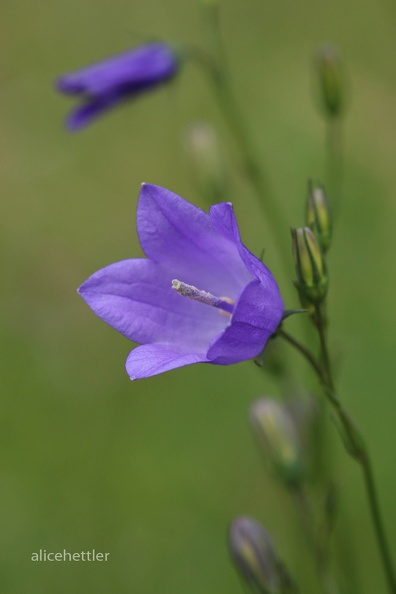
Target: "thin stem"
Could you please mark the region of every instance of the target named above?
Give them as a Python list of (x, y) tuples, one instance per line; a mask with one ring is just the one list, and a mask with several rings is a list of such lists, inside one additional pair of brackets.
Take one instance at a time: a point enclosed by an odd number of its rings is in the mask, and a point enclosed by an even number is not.
[(313, 368), (319, 378), (321, 378), (322, 370), (318, 362), (315, 357), (307, 347), (301, 343), (295, 338), (285, 331), (280, 329), (278, 335), (282, 337), (290, 344), (297, 349)]
[(378, 497), (372, 467), (367, 448), (360, 433), (343, 407), (335, 391), (334, 384), (331, 372), (326, 338), (325, 323), (322, 309), (317, 308), (314, 321), (318, 330), (321, 346), (321, 364), (318, 364), (315, 358), (306, 347), (282, 331), (278, 334), (283, 337), (300, 352), (315, 370), (321, 383), (327, 398), (336, 414), (345, 446), (350, 455), (361, 465), (372, 520), (390, 594), (396, 594), (396, 580), (391, 557), (380, 510)]
[(315, 527), (315, 523), (313, 513), (305, 491), (301, 486), (293, 489), (293, 495), (297, 510), (298, 510), (306, 540), (314, 559), (319, 582), (321, 583), (323, 590), (326, 594), (338, 594), (339, 591), (334, 578), (329, 568), (329, 564), (327, 552), (320, 544), (318, 538)]
[(393, 566), (380, 512), (378, 497), (371, 462), (367, 451), (365, 454), (364, 459), (362, 461), (362, 465), (364, 472), (364, 478), (372, 517), (375, 527), (378, 541), (381, 551), (384, 567), (387, 576), (389, 589), (392, 593), (396, 592), (396, 583)]
[(240, 150), (244, 170), (252, 185), (261, 204), (264, 208), (271, 232), (280, 254), (286, 266), (289, 261), (289, 255), (286, 242), (282, 241), (285, 228), (283, 217), (277, 203), (272, 196), (269, 182), (263, 170), (260, 157), (259, 158), (232, 90), (221, 34), (218, 6), (211, 5), (206, 7), (207, 25), (215, 63), (215, 67), (209, 68), (212, 83), (217, 101)]
[(312, 510), (310, 506), (305, 492), (303, 488), (300, 486), (293, 489), (292, 493), (300, 518), (302, 522), (302, 527), (308, 544), (317, 557), (316, 544), (316, 540), (314, 524)]
[(342, 126), (342, 121), (340, 117), (332, 117), (327, 120), (326, 137), (327, 167), (327, 181), (333, 205), (333, 215), (336, 216), (341, 200), (342, 188), (343, 172)]
[(318, 304), (315, 308), (315, 312), (312, 319), (315, 326), (318, 332), (320, 343), (320, 352), (322, 367), (322, 371), (325, 375), (326, 385), (334, 392), (334, 383), (332, 377), (330, 358), (327, 343), (327, 322), (324, 310), (324, 305)]

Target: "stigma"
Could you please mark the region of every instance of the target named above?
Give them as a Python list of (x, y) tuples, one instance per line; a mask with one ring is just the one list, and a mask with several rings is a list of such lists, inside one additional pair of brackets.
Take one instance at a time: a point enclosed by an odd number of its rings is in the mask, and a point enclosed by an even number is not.
[(202, 290), (200, 290), (192, 285), (187, 284), (176, 279), (172, 280), (172, 289), (176, 290), (179, 294), (183, 296), (219, 309), (221, 314), (226, 315), (231, 315), (234, 310), (235, 301), (227, 297), (217, 297), (210, 293)]

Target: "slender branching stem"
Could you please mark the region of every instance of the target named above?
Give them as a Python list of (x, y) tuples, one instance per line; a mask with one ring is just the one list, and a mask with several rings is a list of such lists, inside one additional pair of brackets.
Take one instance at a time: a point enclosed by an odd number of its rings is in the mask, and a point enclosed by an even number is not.
[(341, 200), (343, 176), (343, 123), (340, 116), (335, 116), (327, 119), (326, 125), (327, 181), (329, 192), (332, 198), (333, 210), (333, 217), (337, 216)]
[(308, 348), (295, 338), (282, 329), (277, 334), (286, 340), (286, 341), (299, 351), (302, 355), (312, 367), (316, 373), (319, 378), (321, 378), (322, 370), (319, 363), (316, 358), (311, 352)]
[(319, 581), (325, 594), (338, 594), (339, 592), (337, 585), (329, 567), (329, 562), (327, 552), (321, 545), (318, 536), (316, 528), (314, 515), (308, 498), (306, 492), (302, 486), (297, 486), (292, 491), (293, 496), (301, 521), (304, 534), (309, 548), (313, 557)]
[(396, 594), (396, 580), (393, 565), (381, 515), (372, 466), (367, 447), (359, 431), (342, 405), (336, 393), (330, 365), (330, 359), (328, 351), (326, 333), (326, 323), (323, 308), (317, 305), (313, 319), (315, 325), (318, 331), (321, 349), (321, 359), (320, 364), (309, 350), (295, 339), (283, 331), (278, 333), (299, 351), (314, 369), (322, 385), (325, 394), (336, 416), (345, 447), (350, 455), (360, 464), (362, 471), (372, 520), (390, 594)]
[(289, 254), (287, 248), (287, 242), (283, 242), (285, 226), (282, 214), (278, 204), (272, 194), (268, 178), (264, 171), (262, 161), (257, 152), (232, 89), (227, 62), (223, 45), (219, 17), (219, 6), (212, 4), (205, 8), (207, 30), (213, 56), (211, 65), (208, 70), (217, 102), (235, 140), (240, 152), (244, 172), (253, 187), (268, 220), (269, 228), (285, 266), (289, 263)]

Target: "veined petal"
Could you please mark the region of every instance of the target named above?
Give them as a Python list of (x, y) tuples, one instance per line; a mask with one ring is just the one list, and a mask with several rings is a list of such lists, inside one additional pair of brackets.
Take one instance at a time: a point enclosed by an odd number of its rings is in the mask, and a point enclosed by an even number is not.
[(146, 378), (180, 367), (196, 363), (207, 362), (205, 353), (190, 353), (175, 345), (163, 344), (147, 344), (133, 349), (126, 360), (126, 369), (128, 374), (132, 380)]
[(272, 283), (264, 285), (258, 279), (249, 283), (242, 293), (237, 303), (233, 314), (231, 323), (220, 336), (213, 341), (207, 353), (208, 360), (212, 363), (225, 365), (235, 363), (256, 357), (263, 349), (268, 339), (274, 332), (280, 323), (283, 313), (283, 303), (278, 291), (274, 293), (274, 287)]
[(166, 342), (178, 344), (183, 348), (188, 346), (196, 351), (206, 351), (209, 343), (227, 325), (227, 319), (217, 310), (204, 304), (181, 297), (171, 287), (172, 273), (154, 262), (144, 259), (131, 259), (112, 264), (96, 272), (80, 287), (79, 292), (97, 316), (131, 340), (141, 343)]
[(144, 184), (140, 194), (137, 216), (137, 228), (142, 248), (148, 257), (174, 270), (180, 280), (219, 296), (225, 296), (235, 299), (243, 287), (252, 278), (242, 260), (234, 241), (222, 235), (212, 227), (209, 215), (200, 209), (171, 192), (160, 187)]
[(210, 217), (213, 227), (224, 237), (235, 243), (241, 258), (249, 271), (263, 283), (269, 282), (277, 286), (273, 276), (267, 267), (255, 256), (248, 250), (241, 240), (238, 226), (231, 203), (220, 203), (212, 206), (210, 210)]

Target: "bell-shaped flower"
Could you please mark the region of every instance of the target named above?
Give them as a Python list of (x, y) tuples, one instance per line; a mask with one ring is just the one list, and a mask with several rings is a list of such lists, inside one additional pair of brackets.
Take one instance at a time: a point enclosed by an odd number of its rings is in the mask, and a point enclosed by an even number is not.
[(157, 186), (143, 184), (137, 210), (137, 230), (142, 248), (147, 258), (124, 260), (110, 265), (93, 274), (79, 289), (79, 293), (98, 316), (129, 339), (142, 345), (132, 350), (126, 361), (126, 369), (131, 379), (146, 378), (181, 366), (197, 363), (228, 365), (256, 357), (264, 348), (269, 338), (276, 330), (282, 318), (284, 306), (277, 284), (269, 269), (242, 244), (231, 203), (220, 203), (212, 206), (208, 214), (170, 191)]
[(89, 66), (75, 72), (62, 75), (56, 82), (58, 90), (65, 94), (80, 96), (83, 104), (78, 105), (69, 115), (66, 122), (67, 127), (73, 131), (80, 130), (108, 110), (125, 101), (133, 98), (169, 80), (177, 73), (179, 66), (179, 60), (175, 52), (168, 44), (158, 42), (141, 46)]

